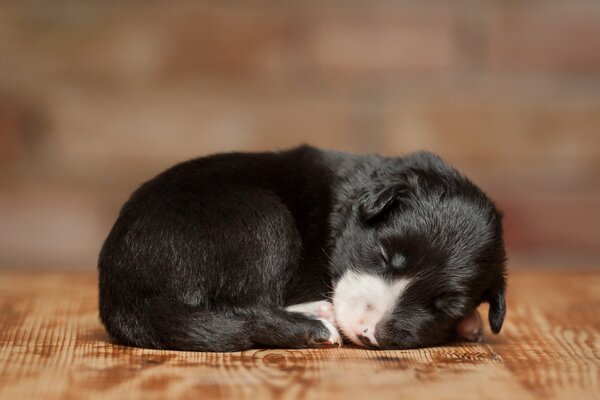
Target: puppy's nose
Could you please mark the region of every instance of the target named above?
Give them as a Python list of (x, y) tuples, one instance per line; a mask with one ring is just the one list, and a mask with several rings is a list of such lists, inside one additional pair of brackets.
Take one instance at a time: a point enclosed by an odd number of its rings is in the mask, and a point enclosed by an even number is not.
[(374, 329), (364, 328), (361, 333), (357, 334), (357, 337), (361, 343), (367, 347), (378, 347), (378, 343), (374, 335)]
[(358, 336), (357, 336), (360, 341), (367, 347), (371, 347), (372, 345), (372, 344), (369, 338), (365, 336), (359, 334)]

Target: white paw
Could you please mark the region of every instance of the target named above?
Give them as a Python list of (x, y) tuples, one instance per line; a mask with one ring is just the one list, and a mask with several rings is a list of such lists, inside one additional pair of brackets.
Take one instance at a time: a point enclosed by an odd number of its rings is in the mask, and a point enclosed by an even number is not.
[(323, 299), (322, 301), (317, 301), (293, 305), (286, 307), (286, 311), (297, 312), (317, 319), (322, 322), (329, 331), (330, 334), (328, 340), (318, 343), (313, 343), (317, 345), (334, 345), (341, 346), (342, 342), (342, 339), (335, 325), (335, 315), (332, 303)]
[(343, 342), (341, 337), (339, 333), (333, 324), (329, 321), (325, 319), (321, 318), (318, 319), (325, 325), (325, 327), (329, 330), (330, 334), (328, 341), (324, 343), (327, 344), (334, 345), (338, 346), (341, 346)]
[(286, 308), (287, 311), (298, 312), (303, 314), (321, 319), (328, 321), (331, 325), (335, 326), (336, 325), (334, 309), (332, 303), (326, 300), (320, 300), (322, 301), (317, 301), (293, 305)]

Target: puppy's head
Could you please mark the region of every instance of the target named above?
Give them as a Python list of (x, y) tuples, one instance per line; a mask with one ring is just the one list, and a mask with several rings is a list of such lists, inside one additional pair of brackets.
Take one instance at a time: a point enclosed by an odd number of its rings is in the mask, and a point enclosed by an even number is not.
[(430, 153), (417, 153), (383, 165), (358, 191), (348, 223), (336, 242), (332, 258), (335, 284), (333, 301), (338, 325), (345, 336), (356, 344), (386, 348), (411, 348), (441, 344), (451, 339), (457, 322), (468, 315), (482, 302), (490, 302), (489, 320), (492, 331), (497, 334), (502, 326), (505, 313), (505, 253), (502, 234), (501, 214), (483, 192), (455, 170)]

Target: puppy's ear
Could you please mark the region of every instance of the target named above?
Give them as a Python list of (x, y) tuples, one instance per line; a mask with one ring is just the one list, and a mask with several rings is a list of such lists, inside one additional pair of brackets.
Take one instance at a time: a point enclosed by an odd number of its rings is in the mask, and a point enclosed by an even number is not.
[(386, 186), (384, 185), (377, 185), (377, 187), (365, 189), (359, 199), (359, 213), (362, 220), (366, 222), (371, 222), (388, 211), (392, 207), (395, 202), (406, 190), (404, 186), (399, 184)]
[(490, 304), (488, 317), (491, 329), (493, 333), (499, 333), (502, 327), (505, 317), (506, 313), (505, 292), (505, 284), (504, 279), (499, 287), (492, 291), (490, 291), (487, 300)]

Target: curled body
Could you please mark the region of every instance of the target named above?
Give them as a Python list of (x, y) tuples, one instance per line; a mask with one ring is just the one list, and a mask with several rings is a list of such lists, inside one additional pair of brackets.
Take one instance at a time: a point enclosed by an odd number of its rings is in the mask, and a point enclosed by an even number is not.
[(102, 248), (98, 262), (100, 316), (109, 333), (120, 342), (139, 347), (201, 351), (236, 351), (254, 347), (304, 347), (340, 343), (342, 338), (362, 346), (386, 348), (408, 348), (442, 344), (454, 338), (456, 324), (470, 316), (481, 302), (490, 302), (490, 323), (494, 333), (500, 330), (505, 312), (505, 259), (500, 212), (481, 190), (434, 154), (423, 152), (400, 157), (346, 154), (303, 146), (281, 152), (217, 154), (180, 163), (142, 185), (124, 205)]

